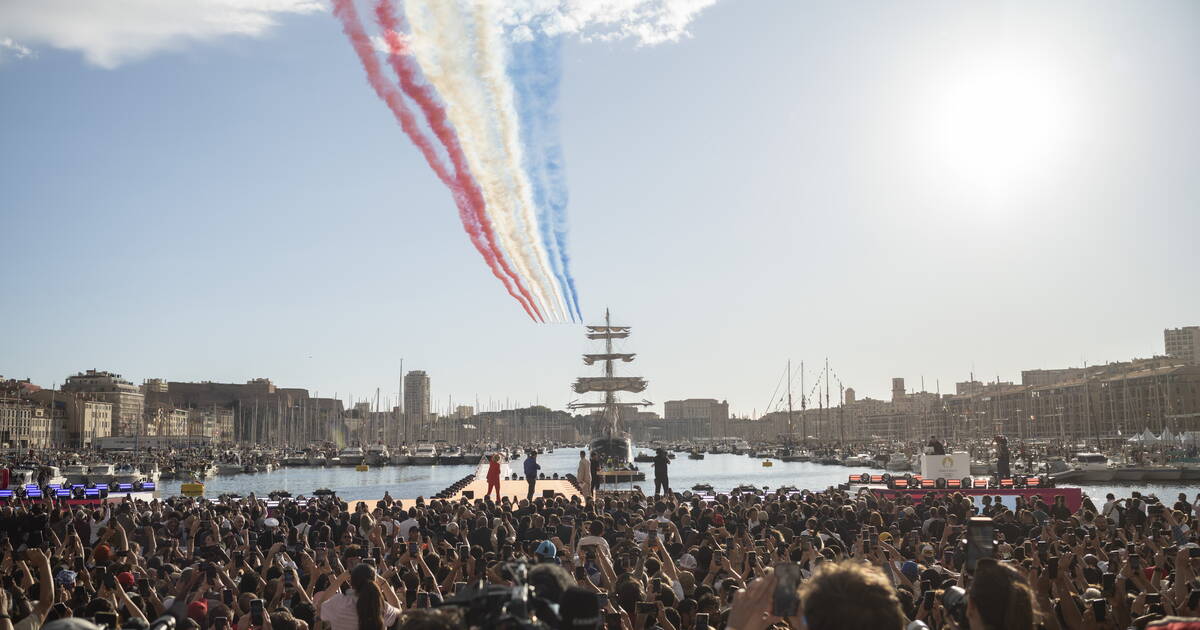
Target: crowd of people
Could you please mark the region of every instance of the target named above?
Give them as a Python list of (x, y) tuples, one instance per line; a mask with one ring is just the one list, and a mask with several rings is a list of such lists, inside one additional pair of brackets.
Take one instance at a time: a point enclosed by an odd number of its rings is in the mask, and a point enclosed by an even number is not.
[[(714, 498), (671, 492), (664, 472), (657, 496), (635, 492), (587, 491), (569, 498), (494, 495), (468, 500), (345, 502), (335, 496), (299, 497), (270, 502), (252, 497), (168, 498), (146, 502), (128, 498), (104, 505), (70, 506), (53, 500), (14, 500), (0, 508), (0, 630), (89, 630), (155, 626), (157, 630), (434, 630), (468, 627), (634, 630), (763, 630), (767, 628), (874, 630), (965, 628), (973, 630), (1064, 630), (1141, 628), (1159, 620), (1199, 629), (1200, 605), (1199, 495), (1192, 503), (1182, 494), (1173, 505), (1136, 494), (1070, 512), (1049, 488), (1040, 498), (973, 499), (953, 491), (889, 499), (875, 493), (838, 490), (719, 495)], [(592, 467), (584, 455), (579, 470)]]

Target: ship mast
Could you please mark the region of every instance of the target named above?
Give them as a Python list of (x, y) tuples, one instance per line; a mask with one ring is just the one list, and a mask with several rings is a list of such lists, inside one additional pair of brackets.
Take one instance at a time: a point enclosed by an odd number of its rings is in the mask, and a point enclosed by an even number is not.
[(649, 384), (644, 378), (635, 376), (616, 376), (614, 366), (617, 361), (632, 362), (636, 355), (631, 353), (614, 352), (613, 340), (629, 338), (631, 327), (612, 325), (610, 311), (606, 308), (604, 325), (587, 325), (587, 339), (604, 341), (604, 353), (583, 354), (584, 364), (591, 366), (598, 362), (603, 362), (603, 377), (578, 377), (572, 388), (578, 394), (603, 392), (603, 401), (596, 403), (573, 401), (568, 404), (568, 409), (598, 408), (602, 410), (602, 419), (596, 428), (596, 433), (605, 438), (618, 439), (624, 436), (620, 420), (622, 407), (639, 407), (652, 405), (651, 401), (631, 402), (620, 402), (616, 393), (622, 391), (636, 393), (644, 391)]

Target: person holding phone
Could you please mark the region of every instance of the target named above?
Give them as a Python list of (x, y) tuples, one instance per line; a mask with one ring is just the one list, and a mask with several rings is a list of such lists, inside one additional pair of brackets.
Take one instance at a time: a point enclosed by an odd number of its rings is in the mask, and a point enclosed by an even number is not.
[[(391, 626), (400, 614), (399, 601), (387, 582), (379, 579), (375, 569), (366, 563), (359, 563), (352, 571), (344, 572), (331, 582), (329, 587), (319, 598), (320, 619), (330, 624), (332, 630), (383, 630)], [(342, 593), (339, 587), (348, 581), (351, 587), (350, 591)]]

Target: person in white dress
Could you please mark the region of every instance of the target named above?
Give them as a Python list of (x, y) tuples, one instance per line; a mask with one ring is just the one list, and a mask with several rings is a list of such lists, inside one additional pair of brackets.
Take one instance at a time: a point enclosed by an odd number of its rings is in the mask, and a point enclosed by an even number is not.
[(580, 459), (578, 464), (576, 477), (578, 481), (581, 493), (585, 496), (592, 496), (591, 483), (591, 465), (590, 461), (587, 457), (586, 451), (580, 451)]

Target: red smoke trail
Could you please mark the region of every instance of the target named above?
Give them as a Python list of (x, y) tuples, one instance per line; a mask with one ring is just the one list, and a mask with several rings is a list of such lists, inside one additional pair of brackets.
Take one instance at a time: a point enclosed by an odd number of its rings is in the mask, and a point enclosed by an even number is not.
[[(388, 105), (404, 131), (418, 148), (437, 175), (450, 189), (464, 226), (473, 244), (483, 257), (494, 275), (502, 282), (510, 295), (520, 303), (530, 317), (536, 321), (544, 321), (542, 314), (519, 278), (512, 270), (495, 245), (490, 223), (481, 226), (477, 218), (482, 213), (482, 206), (476, 206), (457, 181), (441, 162), (428, 138), (421, 132), (413, 115), (404, 102), (402, 96), (384, 77), (370, 40), (363, 28), (352, 0), (333, 0), (333, 13), (342, 23), (344, 32), (349, 38), (366, 71), (369, 83), (380, 98)], [(486, 233), (486, 244), (480, 232)]]
[(490, 246), (496, 248), (494, 233), (490, 218), (485, 212), (486, 204), (478, 183), (472, 175), (460, 142), (434, 89), (429, 85), (418, 81), (419, 66), (400, 36), (403, 17), (397, 17), (394, 0), (376, 0), (375, 14), (389, 48), (389, 62), (405, 94), (419, 106), (431, 129), (444, 147), (455, 169), (457, 186), (466, 194), (475, 213), (475, 220), (481, 225)]

